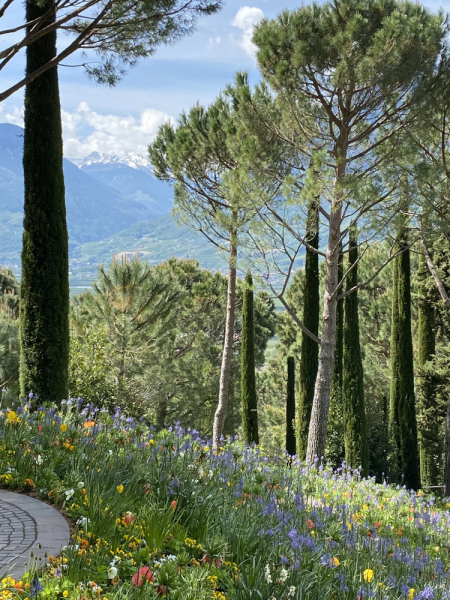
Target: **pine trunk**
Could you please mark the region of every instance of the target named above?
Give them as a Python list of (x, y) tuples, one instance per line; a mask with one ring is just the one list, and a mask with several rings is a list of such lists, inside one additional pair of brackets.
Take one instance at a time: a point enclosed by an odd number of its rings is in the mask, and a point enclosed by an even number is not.
[[(404, 484), (409, 488), (416, 490), (420, 488), (419, 462), (414, 384), (414, 372), (411, 324), (410, 260), (410, 252), (407, 247), (398, 257), (398, 359), (399, 423), (401, 464)], [(406, 233), (401, 236), (401, 243), (405, 249), (408, 243)]]
[(250, 444), (254, 443), (259, 445), (257, 400), (255, 370), (254, 335), (254, 309), (253, 286), (252, 276), (249, 272), (246, 276), (243, 303), (242, 330), (241, 353), (241, 380), (242, 410), (243, 430), (244, 440)]
[[(57, 67), (53, 67), (25, 87), (24, 150), (23, 160), (25, 189), (20, 316), (21, 340), (21, 395), (33, 392), (43, 401), (60, 403), (68, 394), (69, 326), (68, 239), (66, 219), (61, 118)], [(56, 32), (51, 32), (26, 48), (26, 72), (31, 73), (56, 56)], [(55, 14), (53, 0), (26, 0), (26, 18), (28, 22), (47, 14), (47, 24), (55, 20)]]
[[(343, 403), (345, 456), (347, 465), (353, 468), (361, 467), (362, 476), (368, 476), (369, 458), (366, 425), (364, 394), (364, 379), (359, 334), (358, 295), (357, 289), (345, 298), (345, 312), (343, 366)], [(353, 266), (347, 276), (346, 286), (347, 292), (358, 284), (358, 250), (356, 232), (351, 228), (349, 242), (349, 269)]]
[[(298, 408), (297, 453), (301, 460), (305, 460), (308, 437), (309, 425), (311, 416), (318, 365), (318, 357), (319, 349), (318, 344), (302, 331), (301, 355), (299, 379), (299, 404)], [(319, 267), (318, 254), (306, 248), (305, 265), (305, 283), (304, 292), (303, 323), (313, 334), (318, 335), (320, 311), (319, 284)], [(311, 246), (317, 249), (319, 245), (319, 217), (317, 199), (313, 199), (308, 205), (307, 226), (307, 238)]]
[[(330, 400), (331, 383), (333, 374), (334, 356), (336, 341), (336, 330), (337, 288), (338, 284), (340, 244), (341, 233), (340, 228), (342, 215), (341, 192), (339, 185), (345, 174), (345, 159), (338, 161), (337, 172), (337, 180), (335, 184), (335, 197), (329, 219), (329, 235), (326, 254), (326, 267), (323, 315), (322, 321), (323, 325), (318, 366), (308, 438), (306, 461), (311, 465), (317, 460), (322, 461), (325, 451)], [(347, 153), (343, 152), (341, 156), (345, 157)]]
[(287, 358), (287, 387), (286, 410), (286, 450), (289, 455), (292, 456), (296, 454), (296, 450), (295, 427), (294, 423), (295, 417), (295, 361), (293, 356)]
[(419, 306), (418, 325), (419, 333), (418, 350), (419, 378), (418, 387), (420, 414), (420, 469), (422, 486), (433, 486), (438, 485), (442, 466), (443, 444), (439, 429), (436, 425), (443, 420), (438, 410), (435, 386), (429, 375), (422, 372), (433, 358), (435, 353), (435, 311), (433, 305), (428, 298), (427, 283), (430, 277), (426, 262), (425, 256), (421, 253), (418, 277), (419, 281)]
[(230, 234), (229, 269), (226, 316), (224, 341), (219, 388), (219, 394), (218, 405), (214, 416), (213, 433), (213, 447), (215, 451), (219, 448), (224, 426), (228, 404), (230, 371), (233, 354), (234, 325), (235, 319), (236, 288), (237, 252), (237, 230), (236, 226), (237, 218), (237, 213), (233, 213)]

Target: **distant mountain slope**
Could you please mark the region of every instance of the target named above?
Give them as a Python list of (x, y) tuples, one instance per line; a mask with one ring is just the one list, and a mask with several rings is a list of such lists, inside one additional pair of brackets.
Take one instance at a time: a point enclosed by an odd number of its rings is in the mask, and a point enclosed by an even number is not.
[(95, 276), (95, 267), (102, 262), (109, 263), (114, 255), (128, 254), (132, 255), (136, 252), (140, 253), (141, 258), (153, 264), (174, 256), (180, 258), (186, 257), (198, 259), (203, 267), (213, 270), (226, 269), (226, 261), (216, 252), (215, 248), (202, 234), (179, 227), (171, 216), (163, 216), (144, 222), (137, 223), (126, 229), (112, 236), (98, 242), (87, 243), (79, 246), (73, 251), (70, 261), (70, 269), (73, 274), (79, 273), (81, 277)]
[[(136, 222), (150, 219), (155, 215), (143, 204), (123, 197), (116, 190), (105, 185), (78, 168), (65, 158), (63, 163), (66, 189), (66, 203), (69, 234), (69, 241), (71, 248), (81, 243), (99, 240), (131, 225)], [(18, 126), (2, 123), (0, 130), (0, 262), (15, 262), (20, 253), (21, 239), (21, 228), (24, 194), (22, 160), (23, 150), (23, 129)]]
[(93, 152), (83, 159), (71, 159), (83, 172), (87, 173), (101, 182), (113, 188), (126, 197), (141, 203), (156, 215), (166, 215), (170, 213), (172, 206), (172, 189), (169, 184), (158, 180), (153, 176), (150, 165), (143, 156), (136, 155), (129, 158), (123, 158), (97, 152)]

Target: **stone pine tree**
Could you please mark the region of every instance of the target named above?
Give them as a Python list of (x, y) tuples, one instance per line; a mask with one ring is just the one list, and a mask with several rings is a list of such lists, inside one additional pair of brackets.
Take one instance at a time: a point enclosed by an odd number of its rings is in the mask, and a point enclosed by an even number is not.
[[(339, 250), (346, 219), (350, 210), (356, 223), (369, 210), (384, 220), (385, 210), (377, 211), (375, 207), (381, 203), (388, 209), (385, 200), (390, 195), (388, 186), (381, 191), (372, 176), (394, 158), (392, 153), (384, 152), (394, 129), (397, 137), (418, 113), (409, 110), (415, 103), (418, 91), (431, 82), (444, 46), (446, 33), (445, 19), (412, 2), (391, 0), (387, 3), (380, 0), (336, 0), (332, 2), (307, 4), (293, 11), (285, 11), (273, 20), (265, 19), (255, 27), (253, 41), (257, 47), (257, 60), (264, 79), (271, 88), (285, 117), (280, 127), (270, 129), (273, 136), (283, 137), (286, 144), (306, 161), (317, 151), (321, 156), (323, 170), (320, 215), (328, 230), (325, 254), (323, 309), (318, 368), (308, 436), (307, 460), (310, 464), (324, 456), (326, 441), (335, 345)], [(396, 136), (398, 153), (403, 147)]]
[(258, 425), (257, 396), (256, 389), (255, 364), (254, 298), (253, 297), (253, 280), (250, 272), (248, 272), (245, 281), (245, 287), (243, 295), (241, 352), (241, 388), (242, 410), (242, 419), (244, 440), (248, 443), (259, 444)]
[(397, 237), (397, 248), (402, 252), (394, 259), (393, 296), (391, 346), (391, 390), (390, 419), (394, 450), (397, 454), (397, 462), (399, 469), (399, 476), (403, 476), (403, 481), (408, 488), (416, 489), (420, 487), (418, 444), (414, 384), (414, 372), (411, 324), (410, 252), (408, 244), (408, 236), (405, 222), (402, 218)]
[[(309, 425), (314, 395), (318, 363), (319, 346), (313, 339), (302, 331), (301, 356), (299, 378), (299, 396), (297, 422), (297, 453), (301, 461), (305, 459), (307, 446)], [(319, 288), (319, 255), (307, 247), (305, 258), (305, 270), (303, 312), (303, 323), (313, 334), (318, 335), (320, 311)], [(307, 219), (307, 237), (310, 247), (318, 250), (319, 242), (319, 223), (318, 200), (314, 198), (309, 201)]]
[(287, 359), (287, 383), (286, 406), (286, 450), (288, 454), (292, 456), (296, 454), (295, 425), (295, 360), (293, 356), (289, 356)]
[(418, 320), (418, 352), (417, 356), (419, 369), (418, 388), (421, 427), (419, 433), (420, 445), (420, 473), (422, 485), (429, 486), (438, 485), (441, 471), (443, 450), (443, 444), (437, 423), (441, 421), (437, 406), (436, 384), (433, 377), (427, 370), (434, 357), (436, 344), (435, 333), (435, 308), (430, 296), (430, 281), (431, 277), (427, 266), (425, 256), (421, 253), (418, 273), (419, 287)]
[[(367, 477), (369, 462), (364, 395), (364, 387), (363, 368), (359, 335), (358, 292), (356, 290), (345, 298), (345, 317), (343, 337), (343, 366), (342, 389), (344, 425), (345, 459), (348, 465), (353, 468), (362, 467), (362, 475)], [(348, 265), (349, 270), (346, 281), (347, 290), (354, 288), (358, 283), (358, 255), (357, 234), (355, 229), (351, 227), (349, 238)]]
[[(59, 402), (68, 396), (69, 331), (68, 237), (66, 220), (61, 119), (57, 67), (55, 66), (27, 85), (25, 93), (24, 138), (24, 153), (23, 158), (25, 191), (20, 314), (21, 360), (21, 395), (32, 392), (38, 395), (42, 401)], [(29, 46), (26, 53), (26, 72), (33, 72), (56, 56), (56, 31), (52, 31)], [(27, 22), (46, 14), (50, 24), (56, 16), (52, 0), (41, 2), (26, 0)]]

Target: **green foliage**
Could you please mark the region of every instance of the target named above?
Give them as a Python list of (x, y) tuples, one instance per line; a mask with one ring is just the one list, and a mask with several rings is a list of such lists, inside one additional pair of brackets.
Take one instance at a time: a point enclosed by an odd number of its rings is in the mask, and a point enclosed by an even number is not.
[[(362, 467), (362, 475), (367, 476), (369, 468), (369, 452), (367, 439), (365, 405), (364, 398), (364, 379), (360, 343), (358, 304), (358, 290), (345, 297), (345, 319), (343, 339), (343, 367), (342, 388), (344, 423), (345, 458), (348, 465), (352, 468)], [(352, 228), (349, 235), (348, 272), (346, 283), (346, 291), (350, 290), (358, 284), (358, 249), (356, 231)]]
[[(20, 317), (21, 363), (20, 379), (22, 396), (32, 392), (43, 401), (58, 403), (68, 395), (69, 328), (68, 237), (66, 219), (61, 116), (57, 68), (53, 67), (27, 85), (25, 95), (24, 134), (24, 153), (23, 158), (25, 193), (23, 233)], [(52, 31), (26, 48), (26, 73), (31, 74), (56, 56), (56, 31)], [(27, 0), (26, 5), (26, 16), (28, 23), (47, 14), (45, 23), (51, 25), (55, 18), (53, 0), (38, 2)]]
[(19, 328), (17, 319), (19, 310), (19, 293), (20, 289), (19, 284), (11, 269), (0, 267), (0, 401), (7, 399), (9, 400), (19, 395), (19, 361), (20, 357), (19, 346)]
[(241, 352), (241, 385), (243, 434), (245, 442), (259, 444), (258, 425), (258, 416), (255, 374), (255, 363), (254, 348), (255, 344), (254, 333), (253, 280), (250, 272), (247, 272), (243, 294), (242, 321)]
[[(301, 353), (299, 383), (299, 395), (297, 421), (297, 454), (303, 461), (306, 455), (309, 426), (313, 402), (315, 385), (318, 366), (319, 345), (302, 331)], [(303, 323), (314, 335), (318, 336), (320, 303), (319, 296), (319, 257), (317, 253), (307, 247), (305, 259), (305, 276), (303, 294)], [(319, 224), (318, 201), (314, 197), (308, 204), (307, 227), (306, 237), (311, 247), (316, 250), (319, 246)], [(296, 306), (296, 311), (301, 307)]]
[(296, 454), (295, 423), (295, 358), (291, 356), (287, 358), (287, 381), (286, 404), (286, 443), (285, 441), (286, 452), (291, 456)]

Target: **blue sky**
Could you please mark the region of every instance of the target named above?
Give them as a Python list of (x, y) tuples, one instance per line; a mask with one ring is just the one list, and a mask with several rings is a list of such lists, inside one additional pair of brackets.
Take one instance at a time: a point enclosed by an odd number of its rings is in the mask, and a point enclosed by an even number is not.
[[(198, 99), (203, 105), (211, 102), (233, 77), (237, 70), (248, 70), (253, 83), (259, 79), (251, 39), (252, 26), (264, 16), (274, 17), (286, 8), (294, 9), (300, 6), (299, 0), (254, 0), (247, 4), (241, 0), (228, 0), (221, 11), (215, 15), (200, 20), (194, 33), (172, 46), (160, 47), (152, 58), (147, 59), (131, 70), (115, 88), (105, 88), (88, 79), (81, 68), (59, 68), (63, 121), (65, 153), (67, 157), (82, 157), (95, 150), (101, 152), (126, 156), (134, 153), (145, 154), (146, 147), (154, 136), (160, 123), (169, 118), (177, 118), (181, 111), (190, 108)], [(22, 115), (23, 91), (19, 91), (0, 106), (0, 120), (21, 124)], [(2, 72), (2, 90), (19, 79), (24, 74), (23, 56)], [(22, 4), (16, 0), (9, 19), (17, 24), (21, 18)], [(443, 4), (430, 0), (424, 4), (434, 11), (441, 7), (450, 11), (450, 0)], [(78, 58), (74, 57), (65, 64), (76, 64)]]

